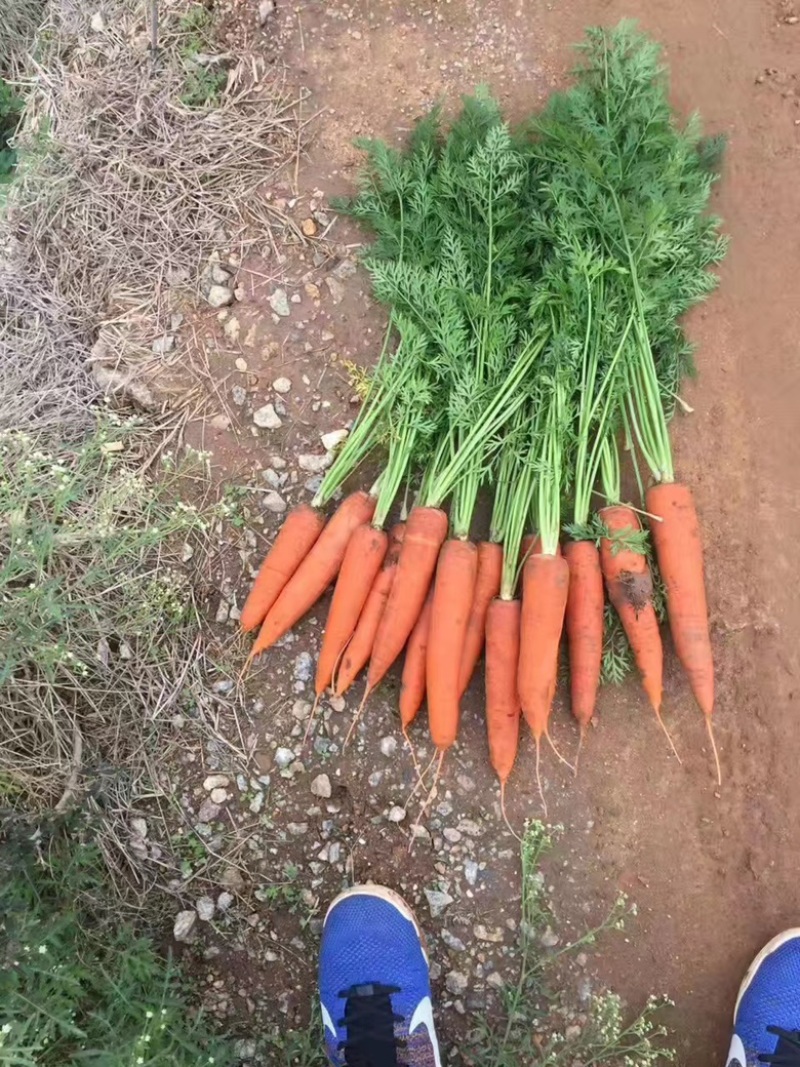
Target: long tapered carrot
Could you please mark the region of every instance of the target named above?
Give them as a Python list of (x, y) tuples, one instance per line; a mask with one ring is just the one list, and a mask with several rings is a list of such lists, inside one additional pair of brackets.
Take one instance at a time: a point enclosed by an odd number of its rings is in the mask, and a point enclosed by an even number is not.
[(478, 554), (476, 546), (467, 540), (451, 539), (444, 544), (439, 555), (433, 595), (426, 665), (426, 687), (430, 733), (434, 744), (440, 752), (449, 749), (456, 740), (460, 716), (460, 700), (459, 677), (466, 633), (472, 605), (477, 574)]
[(621, 539), (627, 534), (641, 531), (640, 521), (633, 509), (620, 505), (602, 508), (598, 515), (610, 533), (619, 535), (616, 541), (611, 537), (602, 537), (600, 547), (602, 572), (610, 600), (622, 623), (641, 676), (642, 684), (659, 722), (667, 737), (674, 754), (679, 759), (670, 735), (661, 717), (661, 708), (663, 693), (663, 650), (658, 622), (652, 600), (652, 577), (646, 556), (624, 546)]
[(520, 631), (520, 650), (518, 670), (518, 688), (523, 713), (534, 737), (536, 748), (536, 773), (541, 795), (541, 782), (539, 770), (541, 739), (549, 736), (548, 724), (557, 682), (559, 644), (564, 624), (569, 582), (569, 566), (561, 555), (531, 554), (523, 569), (523, 592)]
[(403, 733), (407, 735), (408, 728), (415, 719), (424, 700), (426, 688), (426, 664), (430, 627), (432, 600), (432, 592), (429, 593), (407, 643), (401, 680), (401, 686), (399, 700), (399, 709)]
[(486, 655), (485, 678), (487, 732), (491, 764), (500, 782), (501, 796), (501, 808), (505, 818), (505, 787), (517, 756), (521, 710), (517, 678), (520, 644), (521, 606), (519, 600), (505, 600), (495, 597), (489, 606), (486, 618)]
[(599, 550), (593, 541), (568, 541), (564, 547), (564, 556), (569, 567), (569, 586), (565, 622), (568, 639), (570, 675), (571, 710), (580, 727), (582, 739), (594, 714), (602, 664), (604, 616), (604, 592)]
[(491, 602), (498, 594), (500, 589), (503, 561), (502, 545), (492, 542), (479, 542), (477, 549), (477, 576), (475, 582), (474, 594), (465, 636), (458, 683), (459, 694), (463, 695), (471, 679), (484, 646), (487, 614)]
[(375, 689), (400, 654), (421, 611), (436, 565), (439, 550), (446, 536), (448, 522), (446, 514), (438, 508), (414, 507), (409, 516), (394, 581), (375, 638), (370, 660), (365, 697)]
[(681, 483), (663, 483), (650, 488), (646, 495), (646, 509), (662, 521), (652, 521), (650, 527), (659, 568), (666, 587), (668, 620), (677, 655), (688, 677), (695, 698), (705, 717), (713, 750), (718, 780), (722, 777), (711, 722), (714, 706), (714, 670), (709, 628), (700, 527), (691, 490)]
[(325, 525), (325, 515), (305, 502), (293, 508), (285, 520), (271, 548), (263, 561), (242, 609), (240, 624), (242, 630), (247, 633), (259, 626), (283, 589), (318, 538)]
[(405, 523), (398, 523), (390, 532), (390, 545), (382, 566), (373, 583), (352, 636), (346, 647), (339, 666), (334, 675), (334, 688), (337, 695), (341, 695), (346, 691), (369, 660), (379, 623), (384, 611), (395, 576), (401, 548), (405, 532)]
[(380, 570), (389, 546), (389, 537), (387, 533), (367, 523), (355, 529), (348, 543), (338, 576), (327, 620), (315, 677), (315, 691), (318, 698), (331, 682), (334, 669), (346, 645), (353, 633), (375, 578)]
[(340, 505), (265, 617), (249, 659), (271, 646), (293, 626), (316, 602), (335, 578), (341, 565), (350, 538), (357, 527), (370, 521), (375, 507), (375, 498), (361, 490), (349, 495)]

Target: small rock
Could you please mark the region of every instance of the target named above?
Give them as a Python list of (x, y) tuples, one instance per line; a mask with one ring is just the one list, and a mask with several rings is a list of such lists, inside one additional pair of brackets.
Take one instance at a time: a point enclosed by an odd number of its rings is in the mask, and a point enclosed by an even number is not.
[(216, 908), (215, 902), (208, 896), (203, 896), (196, 901), (195, 906), (198, 918), (204, 922), (208, 922), (212, 920), (214, 916)]
[(209, 419), (209, 425), (214, 429), (224, 431), (230, 429), (231, 421), (227, 415), (222, 414), (218, 414)]
[(148, 833), (148, 824), (144, 818), (136, 817), (131, 819), (130, 826), (133, 833), (146, 840)]
[(203, 823), (212, 823), (218, 816), (221, 810), (219, 805), (214, 802), (209, 798), (205, 798), (201, 804), (198, 813), (199, 820)]
[(90, 23), (90, 26), (93, 32), (99, 33), (105, 31), (106, 27), (106, 22), (101, 12), (95, 12), (92, 16)]
[(501, 974), (494, 970), (486, 979), (487, 985), (499, 991), (503, 989), (505, 984)]
[(294, 836), (302, 836), (308, 832), (308, 823), (299, 823), (289, 822), (287, 828), (289, 833)]
[(258, 428), (269, 429), (279, 429), (282, 425), (282, 420), (277, 414), (272, 403), (265, 405), (254, 412), (253, 421)]
[(387, 817), (390, 822), (399, 823), (405, 819), (406, 815), (406, 810), (402, 807), (398, 805), (393, 805), (389, 811)]
[[(230, 679), (221, 679), (212, 683), (212, 692), (215, 694), (224, 696), (233, 691), (235, 683)], [(229, 784), (226, 779), (226, 785)]]
[(285, 289), (281, 288), (277, 288), (268, 299), (268, 301), (274, 312), (281, 317), (288, 317), (291, 311), (287, 294)]
[(344, 429), (335, 430), (321, 435), (321, 442), (326, 451), (332, 451), (342, 443), (349, 436), (349, 430)]
[(368, 778), (368, 784), (373, 788), (377, 788), (381, 781), (383, 776), (383, 771), (375, 771), (370, 774)]
[(151, 349), (154, 354), (160, 356), (164, 356), (168, 354), (174, 349), (175, 343), (175, 337), (172, 335), (165, 335), (153, 341)]
[(230, 272), (225, 269), (217, 263), (212, 263), (208, 270), (208, 276), (212, 283), (220, 285), (227, 285), (232, 276)]
[(218, 896), (216, 904), (218, 910), (225, 913), (232, 905), (234, 901), (234, 896), (230, 893), (226, 891), (222, 891)]
[(208, 792), (218, 788), (227, 788), (230, 784), (230, 779), (226, 775), (220, 774), (213, 774), (206, 777), (203, 783), (204, 790)]
[(231, 316), (225, 323), (223, 328), (223, 332), (227, 339), (233, 342), (238, 341), (240, 335), (241, 325), (239, 321), (235, 316)]
[(476, 924), (473, 928), (473, 933), (476, 939), (486, 942), (493, 943), (501, 943), (504, 938), (504, 932), (500, 929), (490, 930), (482, 924)]
[(285, 377), (279, 377), (272, 382), (272, 388), (277, 392), (284, 395), (289, 393), (291, 391), (292, 385), (291, 381)]
[(442, 940), (447, 947), (452, 951), (458, 952), (462, 952), (466, 951), (466, 947), (461, 939), (460, 939), (446, 929), (443, 929), (441, 933)]
[(226, 789), (222, 788), (212, 789), (210, 794), (210, 798), (213, 803), (220, 805), (225, 803), (229, 799), (229, 795)]
[(555, 948), (559, 943), (560, 939), (550, 926), (549, 924), (540, 938), (540, 942), (544, 948)]
[(448, 906), (453, 903), (454, 898), (448, 894), (439, 890), (434, 890), (424, 889), (424, 893), (428, 903), (430, 912), (432, 918), (436, 918), (443, 913)]
[(587, 954), (582, 952), (576, 956), (576, 965), (581, 968), (585, 968), (588, 962), (588, 958)]
[(256, 792), (249, 805), (249, 809), (251, 813), (256, 815), (260, 813), (263, 807), (265, 799), (265, 796), (263, 792)]
[(334, 305), (338, 305), (343, 300), (345, 293), (345, 289), (341, 282), (332, 276), (330, 276), (325, 279), (325, 283), (329, 290)]
[(464, 774), (459, 774), (457, 777), (457, 782), (459, 786), (463, 791), (468, 792), (475, 790), (475, 783), (472, 778)]
[(333, 460), (329, 452), (321, 455), (311, 454), (301, 454), (298, 458), (298, 464), (300, 469), (312, 474), (317, 474), (327, 469)]
[(234, 362), (234, 366), (238, 371), (243, 373), (247, 371), (248, 365), (245, 359), (241, 357), (237, 357)]
[(592, 996), (592, 984), (591, 979), (585, 975), (579, 980), (577, 987), (578, 998), (582, 1004), (590, 1003)]
[(229, 305), (233, 302), (234, 296), (233, 292), (227, 287), (222, 285), (214, 284), (210, 286), (207, 297), (207, 301), (212, 308), (221, 308)]
[(196, 911), (192, 909), (179, 912), (175, 919), (173, 929), (173, 936), (176, 942), (188, 942), (192, 939), (198, 916)]
[(481, 826), (472, 820), (466, 819), (459, 820), (458, 828), (461, 832), (469, 836), (476, 837), (481, 835)]
[(338, 712), (344, 711), (346, 704), (345, 698), (337, 693), (328, 698), (329, 705), (333, 711)]
[(454, 844), (458, 843), (461, 839), (462, 835), (457, 829), (448, 827), (443, 830), (443, 834), (445, 838), (449, 843)]
[(312, 795), (325, 799), (329, 799), (332, 795), (332, 789), (330, 780), (328, 774), (319, 774), (311, 783), (310, 787)]
[(454, 995), (460, 995), (467, 991), (468, 985), (468, 979), (466, 975), (460, 972), (452, 971), (446, 975), (445, 983), (447, 990)]
[(287, 504), (281, 495), (276, 490), (271, 490), (263, 496), (263, 505), (269, 511), (276, 514), (281, 514), (285, 512), (287, 508)]
[(383, 755), (388, 758), (392, 757), (396, 753), (397, 747), (397, 739), (390, 735), (387, 735), (381, 739), (380, 746), (380, 750)]
[(328, 863), (333, 864), (339, 862), (341, 851), (341, 846), (339, 842), (330, 842), (328, 848)]
[(477, 862), (473, 860), (466, 860), (464, 866), (464, 873), (465, 879), (470, 886), (475, 886), (477, 880), (479, 869)]
[(293, 673), (295, 680), (305, 683), (310, 682), (313, 671), (313, 660), (309, 652), (301, 652), (295, 659)]
[(231, 394), (233, 402), (236, 406), (241, 407), (246, 403), (247, 395), (246, 389), (240, 385), (234, 385), (231, 390)]
[(236, 892), (241, 891), (244, 887), (244, 878), (241, 872), (238, 868), (229, 866), (224, 869), (219, 878), (219, 884), (225, 888)]
[(355, 275), (357, 268), (356, 262), (351, 258), (345, 258), (335, 267), (331, 273), (337, 278), (341, 280), (345, 280)]
[(275, 753), (275, 762), (280, 769), (286, 769), (295, 759), (295, 755), (292, 750), (284, 747), (279, 747)]
[(317, 226), (315, 222), (312, 218), (305, 218), (301, 224), (301, 228), (304, 235), (310, 237), (315, 236), (317, 230)]
[(272, 14), (273, 15), (276, 9), (276, 0), (260, 0), (258, 8), (258, 24), (263, 27)]

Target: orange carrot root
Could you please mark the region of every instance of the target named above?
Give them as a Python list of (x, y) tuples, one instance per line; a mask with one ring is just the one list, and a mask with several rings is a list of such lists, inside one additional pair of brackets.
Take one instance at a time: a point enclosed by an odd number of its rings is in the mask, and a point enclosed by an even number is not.
[(484, 646), (487, 614), (492, 599), (498, 596), (500, 589), (503, 559), (502, 546), (492, 542), (479, 542), (478, 549), (477, 574), (473, 599), (465, 637), (458, 682), (459, 693), (462, 697), (469, 684)]
[(406, 649), (400, 689), (399, 708), (403, 733), (408, 737), (408, 728), (416, 717), (425, 697), (426, 683), (426, 666), (433, 596), (430, 590), (421, 613), (410, 636)]
[(602, 665), (604, 612), (604, 593), (599, 551), (592, 541), (567, 542), (564, 548), (564, 555), (569, 567), (569, 586), (565, 622), (568, 639), (570, 678), (571, 710), (580, 727), (581, 741), (589, 723), (593, 718)]

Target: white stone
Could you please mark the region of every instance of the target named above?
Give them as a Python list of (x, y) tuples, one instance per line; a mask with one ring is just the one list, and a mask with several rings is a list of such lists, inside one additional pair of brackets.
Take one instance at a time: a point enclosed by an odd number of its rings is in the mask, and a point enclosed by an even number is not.
[(276, 490), (271, 490), (263, 496), (263, 505), (269, 511), (276, 514), (281, 514), (285, 512), (287, 508), (287, 504), (281, 495)]
[(273, 381), (272, 388), (277, 392), (281, 394), (287, 394), (291, 391), (292, 385), (291, 381), (285, 377), (279, 377)]
[(328, 468), (332, 461), (332, 457), (328, 452), (321, 455), (313, 454), (301, 454), (298, 458), (298, 464), (301, 469), (309, 473), (316, 474), (321, 472)]
[(225, 286), (214, 284), (209, 289), (207, 300), (210, 306), (216, 308), (221, 308), (229, 305), (233, 302), (234, 296), (233, 292)]
[(405, 819), (406, 815), (406, 809), (397, 805), (393, 805), (389, 811), (387, 817), (390, 822), (399, 823)]
[(203, 896), (197, 900), (195, 906), (198, 918), (204, 922), (210, 922), (213, 918), (215, 913), (216, 907), (213, 899), (208, 896)]
[(230, 784), (230, 780), (226, 775), (220, 774), (213, 774), (206, 777), (203, 783), (203, 789), (209, 792), (218, 788), (227, 788)]
[(330, 780), (328, 774), (320, 774), (311, 782), (311, 793), (316, 796), (325, 799), (329, 799), (332, 794), (332, 789)]
[(254, 412), (253, 421), (258, 428), (269, 429), (279, 429), (282, 425), (282, 420), (277, 414), (272, 404), (267, 404)]
[(335, 430), (321, 435), (321, 442), (326, 451), (331, 451), (338, 447), (349, 436), (349, 430), (344, 429)]
[(179, 912), (175, 919), (173, 929), (173, 937), (178, 942), (187, 942), (191, 940), (193, 935), (198, 916), (196, 911), (193, 909)]

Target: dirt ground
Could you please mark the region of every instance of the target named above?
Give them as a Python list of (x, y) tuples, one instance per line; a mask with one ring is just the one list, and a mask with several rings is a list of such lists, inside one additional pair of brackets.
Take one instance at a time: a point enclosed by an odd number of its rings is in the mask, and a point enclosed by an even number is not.
[[(800, 794), (795, 789), (800, 743), (796, 726), (800, 636), (800, 436), (797, 432), (800, 314), (797, 297), (800, 107), (800, 29), (790, 5), (772, 0), (570, 0), (433, 0), (417, 4), (379, 0), (280, 2), (261, 30), (248, 0), (230, 14), (228, 33), (287, 64), (289, 82), (311, 88), (303, 112), (317, 117), (307, 159), (273, 191), (301, 221), (312, 217), (316, 234), (281, 266), (252, 257), (240, 273), (239, 335), (209, 312), (204, 328), (219, 341), (209, 368), (222, 393), (237, 383), (248, 392), (245, 404), (226, 403), (232, 420), (193, 429), (218, 471), (254, 478), (283, 458), (291, 478), (279, 489), (290, 504), (307, 496), (308, 471), (295, 473), (297, 454), (319, 452), (319, 434), (342, 427), (353, 416), (352, 385), (342, 361), (369, 362), (379, 350), (382, 316), (369, 305), (364, 277), (349, 266), (359, 235), (331, 215), (325, 201), (350, 187), (359, 167), (353, 137), (375, 134), (397, 140), (433, 102), (487, 83), (514, 117), (521, 117), (563, 81), (584, 26), (635, 16), (665, 47), (677, 107), (700, 109), (708, 129), (730, 137), (725, 173), (714, 198), (732, 242), (718, 291), (691, 319), (689, 330), (698, 347), (699, 378), (684, 393), (695, 411), (673, 426), (678, 471), (694, 488), (705, 532), (711, 617), (718, 676), (716, 727), (724, 780), (716, 789), (701, 717), (669, 652), (665, 710), (684, 765), (671, 758), (636, 686), (605, 690), (576, 781), (547, 754), (545, 776), (551, 819), (566, 828), (547, 875), (561, 921), (577, 930), (600, 915), (622, 888), (640, 908), (624, 936), (611, 936), (591, 963), (593, 984), (613, 987), (635, 1006), (650, 992), (667, 992), (676, 1003), (671, 1019), (682, 1062), (698, 1067), (724, 1055), (734, 994), (746, 964), (767, 937), (800, 921), (796, 860), (800, 839)], [(465, 943), (473, 939), (475, 922), (502, 928), (514, 914), (515, 842), (498, 831), (496, 788), (485, 756), (480, 678), (475, 680), (466, 705), (461, 737), (423, 838), (408, 859), (408, 830), (385, 816), (407, 794), (413, 767), (401, 746), (387, 759), (385, 738), (397, 736), (389, 688), (370, 710), (357, 742), (342, 756), (341, 739), (358, 699), (349, 696), (345, 711), (327, 711), (329, 730), (311, 760), (278, 773), (273, 762), (277, 745), (300, 751), (298, 699), (310, 700), (304, 651), (314, 654), (324, 613), (319, 609), (261, 668), (244, 703), (258, 746), (259, 771), (272, 774), (265, 879), (290, 861), (306, 873), (311, 912), (350, 878), (386, 880), (422, 903), (440, 974), (469, 969), (469, 994), (459, 1004), (437, 983), (452, 1010), (444, 1016), (444, 1035), (459, 1033), (464, 1013), (484, 1002), (495, 949), (500, 970), (504, 948), (491, 942), (466, 960), (439, 939), (441, 921), (430, 921), (421, 890), (438, 885), (454, 897), (447, 924)], [(285, 925), (255, 913), (250, 925), (270, 942), (293, 946), (269, 962), (247, 947), (229, 966), (267, 1012), (295, 1010), (314, 977), (297, 969), (307, 956), (294, 910)], [(541, 813), (526, 744), (509, 793), (512, 823)], [(283, 426), (255, 434), (251, 411), (277, 399)], [(556, 711), (554, 733), (566, 750), (574, 751), (575, 731), (562, 704)], [(290, 316), (273, 315), (268, 300), (279, 284), (289, 295)], [(308, 785), (322, 771), (332, 779), (332, 797), (315, 799)], [(233, 552), (222, 590), (233, 596), (240, 558)], [(276, 397), (269, 384), (280, 375), (291, 379), (291, 392)], [(263, 533), (269, 538), (281, 518), (267, 514)]]

